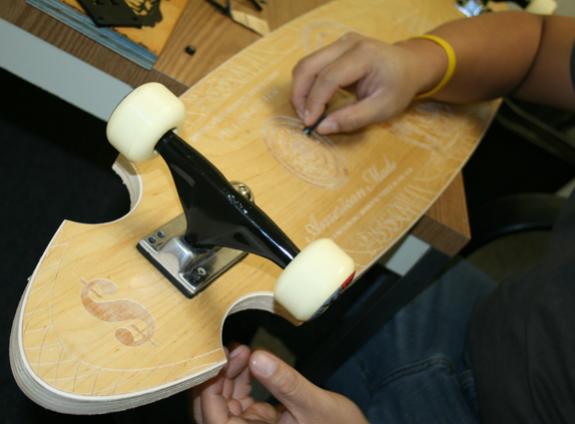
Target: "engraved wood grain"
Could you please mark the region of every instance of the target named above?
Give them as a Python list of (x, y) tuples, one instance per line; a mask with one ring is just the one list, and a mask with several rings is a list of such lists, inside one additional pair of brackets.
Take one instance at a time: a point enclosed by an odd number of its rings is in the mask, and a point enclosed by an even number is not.
[[(329, 137), (329, 144), (346, 163), (347, 180), (336, 188), (318, 185), (300, 176), (276, 158), (261, 134), (265, 123), (278, 116), (295, 117), (288, 100), (291, 68), (313, 43), (327, 43), (349, 28), (390, 41), (422, 32), (458, 15), (451, 0), (437, 0), (433, 2), (366, 0), (340, 0), (313, 11), (264, 38), (211, 73), (182, 96), (189, 113), (181, 135), (219, 167), (229, 179), (247, 183), (255, 194), (256, 201), (300, 247), (319, 237), (332, 237), (353, 256), (360, 274), (412, 227), (455, 177), (488, 126), (497, 105), (488, 104), (466, 107), (450, 107), (434, 104), (417, 105), (392, 123), (374, 126), (355, 134)], [(272, 310), (287, 316), (274, 305), (271, 293), (280, 270), (274, 264), (251, 254), (196, 297), (187, 300), (134, 249), (139, 238), (182, 212), (166, 166), (159, 157), (132, 169), (131, 191), (141, 190), (141, 197), (127, 216), (110, 224), (92, 225), (65, 222), (52, 241), (29, 284), (19, 324), (22, 355), (33, 377), (63, 397), (74, 396), (89, 400), (132, 398), (187, 380), (187, 386), (201, 382), (223, 365), (224, 356), (220, 343), (222, 321), (230, 311), (251, 307)], [(116, 338), (117, 323), (96, 318), (81, 302), (82, 283), (97, 280), (112, 281), (116, 291), (107, 293), (107, 301), (128, 301), (143, 307), (155, 321), (153, 342), (128, 346)], [(142, 325), (135, 320), (121, 325)]]

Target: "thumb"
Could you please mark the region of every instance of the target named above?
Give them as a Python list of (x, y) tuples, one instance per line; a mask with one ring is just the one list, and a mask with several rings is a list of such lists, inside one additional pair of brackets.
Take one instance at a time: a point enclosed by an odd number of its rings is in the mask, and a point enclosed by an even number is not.
[(371, 124), (383, 122), (402, 111), (408, 104), (404, 99), (392, 99), (396, 102), (392, 102), (380, 92), (372, 96), (367, 97), (356, 102), (336, 110), (328, 115), (320, 124), (316, 131), (321, 134), (328, 134), (342, 132), (350, 132), (358, 130)]
[(317, 408), (324, 396), (324, 390), (314, 385), (293, 368), (278, 358), (267, 352), (257, 351), (252, 354), (250, 361), (250, 369), (254, 377), (273, 394), (276, 399), (284, 405), (292, 414), (296, 419), (304, 415), (308, 415)]

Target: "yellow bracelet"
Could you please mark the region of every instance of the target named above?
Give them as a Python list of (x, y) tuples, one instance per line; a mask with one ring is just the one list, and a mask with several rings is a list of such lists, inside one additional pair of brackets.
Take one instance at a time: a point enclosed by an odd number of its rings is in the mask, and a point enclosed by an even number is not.
[(435, 35), (426, 34), (418, 36), (412, 38), (415, 39), (426, 39), (431, 41), (437, 44), (444, 49), (448, 59), (447, 69), (443, 77), (440, 81), (435, 87), (428, 91), (423, 93), (416, 96), (416, 99), (422, 99), (430, 97), (436, 94), (446, 86), (453, 76), (455, 72), (456, 68), (456, 58), (455, 53), (453, 48), (447, 41), (442, 38)]

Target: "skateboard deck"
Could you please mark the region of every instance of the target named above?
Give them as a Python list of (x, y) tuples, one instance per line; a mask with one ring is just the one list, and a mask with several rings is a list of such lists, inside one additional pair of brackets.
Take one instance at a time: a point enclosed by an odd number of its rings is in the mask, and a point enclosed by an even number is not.
[[(205, 156), (231, 180), (245, 182), (251, 189), (257, 203), (300, 248), (319, 238), (331, 238), (354, 259), (358, 277), (405, 235), (452, 181), (476, 147), (497, 109), (496, 102), (457, 107), (431, 102), (418, 102), (399, 118), (352, 134), (307, 137), (289, 102), (291, 70), (299, 59), (351, 30), (389, 42), (422, 33), (446, 21), (461, 17), (452, 0), (419, 1), (339, 0), (327, 4), (281, 27), (233, 57), (181, 96), (188, 114), (179, 135)], [(10, 354), (13, 372), (20, 387), (34, 401), (50, 409), (67, 413), (88, 414), (118, 411), (154, 401), (201, 383), (216, 374), (226, 362), (220, 335), (226, 316), (251, 307), (274, 312), (294, 321), (274, 300), (273, 287), (282, 270), (267, 259), (251, 254), (231, 268), (197, 296), (187, 299), (135, 247), (139, 240), (183, 212), (167, 166), (160, 157), (135, 165), (120, 157), (114, 166), (131, 195), (131, 212), (114, 222), (92, 225), (64, 221), (50, 243), (30, 279), (12, 326)], [(347, 101), (342, 92), (339, 101)]]

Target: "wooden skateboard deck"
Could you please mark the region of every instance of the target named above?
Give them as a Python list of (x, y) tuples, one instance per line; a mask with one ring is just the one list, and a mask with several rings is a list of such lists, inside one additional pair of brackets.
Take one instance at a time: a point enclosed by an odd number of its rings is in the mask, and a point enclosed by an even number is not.
[[(496, 103), (457, 107), (430, 102), (415, 103), (405, 114), (389, 122), (347, 135), (305, 137), (289, 101), (291, 70), (300, 58), (351, 30), (391, 42), (428, 31), (442, 22), (461, 17), (452, 0), (419, 1), (343, 0), (328, 3), (274, 31), (216, 69), (182, 96), (187, 108), (187, 119), (180, 135), (218, 167), (229, 180), (241, 181), (250, 187), (257, 203), (300, 248), (318, 238), (331, 238), (353, 257), (359, 276), (410, 229), (452, 181), (476, 147), (496, 110)], [(52, 240), (31, 277), (14, 321), (10, 351), (13, 370), (20, 387), (36, 402), (48, 408), (67, 413), (104, 413), (149, 403), (195, 385), (215, 375), (226, 362), (220, 337), (225, 316), (249, 308), (265, 309), (290, 318), (274, 301), (272, 291), (281, 269), (266, 259), (250, 254), (192, 300), (185, 297), (135, 249), (138, 240), (181, 213), (179, 199), (165, 163), (159, 158), (135, 166), (120, 158), (114, 166), (131, 194), (132, 208), (129, 214), (111, 223), (92, 225), (64, 221)]]

